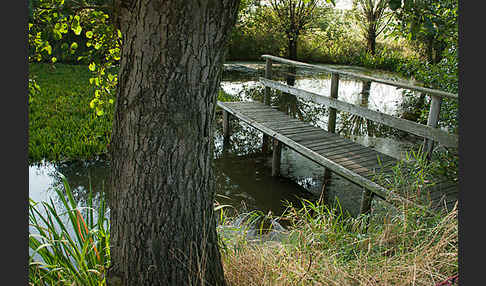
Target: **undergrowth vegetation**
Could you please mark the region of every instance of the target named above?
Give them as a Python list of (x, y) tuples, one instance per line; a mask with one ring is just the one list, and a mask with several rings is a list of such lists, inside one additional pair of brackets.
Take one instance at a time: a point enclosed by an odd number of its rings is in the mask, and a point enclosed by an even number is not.
[(355, 218), (345, 214), (339, 207), (331, 208), (322, 204), (306, 201), (300, 206), (289, 206), (287, 213), (281, 218), (289, 220), (291, 224), (284, 239), (279, 242), (272, 241), (259, 244), (239, 242), (238, 247), (226, 247), (222, 253), (226, 278), (229, 285), (434, 285), (457, 273), (457, 243), (458, 239), (457, 208), (446, 214), (432, 216), (419, 210), (405, 207), (395, 215), (387, 213), (382, 215), (372, 216), (366, 231), (364, 233), (367, 217)]
[(106, 285), (104, 276), (110, 263), (109, 234), (109, 216), (105, 200), (103, 196), (94, 203), (92, 195), (90, 191), (86, 207), (81, 207), (74, 199), (71, 190), (65, 178), (63, 188), (55, 189), (61, 207), (56, 207), (54, 200), (47, 202), (41, 202), (29, 201), (29, 285)]
[[(286, 211), (282, 216), (277, 218), (264, 214), (251, 216), (249, 222), (255, 226), (260, 239), (255, 243), (255, 236), (251, 239), (246, 235), (232, 236), (231, 243), (226, 242), (221, 248), (226, 278), (230, 285), (434, 285), (458, 273), (458, 216), (457, 204), (441, 210), (432, 211), (431, 199), (425, 188), (430, 178), (439, 172), (440, 165), (426, 160), (423, 152), (419, 149), (408, 153), (408, 166), (398, 162), (391, 175), (379, 177), (392, 190), (405, 193), (410, 202), (422, 205), (404, 204), (393, 207), (382, 208), (376, 207), (372, 214), (353, 216), (341, 208), (339, 202), (328, 205), (317, 201), (302, 200), (301, 205), (293, 205), (289, 203)], [(281, 231), (276, 237), (274, 226), (276, 221), (286, 224), (288, 229)], [(232, 219), (222, 222), (232, 225)], [(279, 239), (269, 239), (269, 234)], [(220, 232), (223, 236), (228, 232)], [(271, 223), (264, 224), (264, 220)]]
[[(302, 199), (299, 205), (287, 203), (287, 208), (283, 215), (275, 216), (257, 211), (240, 214), (228, 211), (231, 206), (215, 204), (215, 210), (218, 215), (218, 234), (226, 280), (229, 285), (434, 285), (458, 273), (458, 237), (457, 204), (447, 210), (432, 212), (427, 208), (404, 204), (394, 207), (375, 209), (371, 215), (352, 216), (340, 207), (339, 202), (332, 204)], [(74, 201), (69, 184), (65, 180), (63, 188), (55, 190), (62, 207), (58, 208), (52, 199), (50, 203), (30, 201), (29, 263), (29, 280), (31, 285), (106, 285), (104, 276), (110, 263), (109, 242), (109, 217), (104, 196), (94, 202), (90, 194), (85, 208)], [(409, 166), (415, 176), (411, 177), (402, 172), (394, 172), (389, 183), (397, 188), (408, 186), (416, 192), (427, 179), (424, 172), (433, 171), (439, 166), (428, 164), (421, 151), (409, 153), (414, 160)], [(416, 203), (421, 199), (410, 192), (409, 199)]]

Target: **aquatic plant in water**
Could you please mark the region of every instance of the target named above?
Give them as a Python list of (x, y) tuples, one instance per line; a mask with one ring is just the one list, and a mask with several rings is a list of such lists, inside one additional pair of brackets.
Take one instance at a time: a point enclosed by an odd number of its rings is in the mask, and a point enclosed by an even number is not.
[(57, 188), (55, 190), (65, 210), (61, 211), (57, 209), (52, 198), (49, 202), (35, 202), (29, 199), (29, 224), (30, 228), (29, 237), (29, 285), (106, 285), (104, 276), (110, 264), (109, 237), (110, 239), (108, 212), (104, 196), (102, 197), (98, 206), (94, 207), (91, 189), (86, 207), (79, 207), (74, 200), (71, 190), (65, 178), (63, 178), (64, 190)]

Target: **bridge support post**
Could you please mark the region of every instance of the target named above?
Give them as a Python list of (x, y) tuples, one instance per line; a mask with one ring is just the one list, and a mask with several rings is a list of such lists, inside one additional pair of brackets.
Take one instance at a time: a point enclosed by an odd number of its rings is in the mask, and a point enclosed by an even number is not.
[(371, 205), (373, 197), (374, 194), (370, 191), (366, 189), (364, 189), (362, 195), (362, 197), (360, 209), (360, 214), (369, 214), (371, 210)]
[(322, 185), (321, 192), (319, 200), (320, 203), (326, 203), (328, 200), (328, 190), (331, 180), (331, 171), (327, 168), (324, 167), (323, 181)]
[(223, 139), (225, 142), (229, 141), (230, 133), (229, 115), (229, 113), (225, 110), (223, 110)]
[(276, 139), (273, 139), (273, 145), (272, 164), (272, 176), (279, 176), (280, 174), (281, 157), (281, 153), (282, 143)]
[[(269, 150), (268, 145), (269, 147), (270, 142), (270, 138), (267, 134), (263, 134), (262, 147), (262, 153), (266, 154)], [(270, 59), (266, 59), (265, 76), (265, 78), (270, 79), (272, 78), (272, 62)], [(270, 105), (270, 100), (271, 88), (269, 87), (265, 87), (263, 102), (266, 105)]]
[[(431, 96), (431, 100), (428, 118), (427, 125), (436, 129), (439, 118), (441, 105), (442, 101), (442, 97), (437, 96), (433, 95), (429, 95)], [(430, 139), (425, 138), (424, 141), (424, 151), (427, 155), (427, 158), (430, 159), (430, 156), (434, 145), (434, 141)]]
[[(331, 181), (331, 171), (324, 167), (323, 182), (320, 199), (321, 202), (327, 202), (327, 190)], [(338, 98), (339, 76), (339, 73), (332, 73), (331, 78), (331, 82), (330, 97), (336, 99)], [(329, 107), (329, 113), (327, 131), (331, 133), (335, 133), (336, 123), (336, 119), (337, 111), (335, 108)]]

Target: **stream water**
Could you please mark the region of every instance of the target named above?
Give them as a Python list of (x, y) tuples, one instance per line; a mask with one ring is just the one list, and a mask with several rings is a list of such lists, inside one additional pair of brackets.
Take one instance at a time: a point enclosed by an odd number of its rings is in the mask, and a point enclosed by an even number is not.
[[(255, 210), (259, 210), (265, 213), (281, 214), (285, 208), (285, 201), (298, 204), (298, 198), (315, 199), (319, 197), (322, 183), (323, 168), (293, 151), (284, 147), (282, 151), (281, 177), (275, 178), (271, 176), (271, 154), (260, 154), (262, 134), (243, 123), (233, 122), (233, 132), (228, 146), (223, 144), (221, 128), (221, 114), (218, 114), (215, 124), (214, 145), (214, 170), (218, 203), (230, 205), (239, 213)], [(109, 174), (109, 162), (98, 161), (94, 162), (68, 162), (56, 164), (46, 162), (29, 167), (29, 197), (35, 201), (47, 201), (51, 198), (61, 207), (61, 203), (57, 200), (54, 188), (62, 188), (62, 176), (65, 176), (77, 201), (82, 205), (86, 202), (90, 186), (95, 193), (105, 190)], [(259, 85), (257, 81), (258, 77), (263, 74), (264, 62), (234, 62), (227, 65), (221, 86), (225, 92), (243, 100), (249, 100)], [(367, 108), (398, 116), (403, 98), (401, 90), (387, 85), (372, 83)], [(350, 138), (399, 159), (413, 142), (387, 134), (363, 132), (367, 135), (356, 135), (348, 134)], [(329, 194), (330, 201), (340, 203), (343, 208), (354, 215), (358, 212), (362, 189), (333, 173)], [(327, 93), (330, 88), (330, 76), (305, 70), (297, 70), (296, 86), (310, 91)], [(339, 84), (339, 99), (356, 104), (362, 103), (360, 92), (362, 83), (351, 79), (341, 78)], [(321, 106), (306, 103), (301, 106), (303, 113), (309, 115), (311, 123), (326, 129), (327, 123), (326, 109)], [(334, 67), (384, 78), (403, 80), (392, 74), (355, 67), (339, 66)], [(344, 133), (351, 133), (345, 130), (356, 123), (351, 117), (339, 113), (336, 129)], [(258, 69), (257, 73), (249, 71), (254, 68)]]

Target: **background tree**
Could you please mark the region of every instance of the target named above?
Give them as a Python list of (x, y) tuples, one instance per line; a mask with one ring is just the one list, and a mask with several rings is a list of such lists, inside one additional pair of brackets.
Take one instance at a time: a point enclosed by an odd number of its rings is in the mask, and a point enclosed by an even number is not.
[(281, 32), (275, 25), (275, 17), (271, 7), (263, 4), (260, 0), (245, 0), (240, 2), (240, 8), (237, 21), (233, 30), (232, 30), (230, 42), (228, 48), (229, 50), (228, 57), (232, 59), (261, 60), (261, 54), (273, 54), (280, 55), (281, 51), (285, 49), (286, 42)]
[[(297, 48), (299, 37), (306, 32), (310, 25), (316, 18), (317, 15), (314, 13), (320, 2), (319, 0), (271, 0), (269, 1), (276, 18), (275, 23), (279, 30), (283, 32), (287, 39), (287, 57), (293, 60), (297, 60)], [(295, 117), (299, 112), (298, 102), (295, 96), (284, 93), (278, 97), (280, 109), (290, 115)], [(296, 67), (290, 65), (287, 70), (286, 80), (287, 84), (293, 86), (295, 82)], [(325, 3), (331, 3), (335, 5), (334, 0), (325, 0)]]
[(451, 43), (457, 46), (458, 32), (458, 23), (457, 18), (458, 0), (388, 0), (390, 9), (394, 10), (397, 21), (394, 26), (394, 29), (397, 34), (402, 35), (413, 41), (417, 41), (421, 45), (425, 47), (425, 55), (429, 63), (438, 63), (443, 57), (443, 52), (449, 48)]
[(384, 31), (391, 19), (392, 14), (387, 12), (388, 4), (388, 0), (353, 0), (353, 7), (354, 15), (366, 41), (366, 46), (367, 50), (370, 54), (375, 55), (376, 49), (376, 38)]
[[(270, 0), (271, 7), (277, 16), (278, 22), (276, 23), (280, 30), (284, 32), (287, 38), (288, 42), (287, 50), (289, 59), (296, 60), (297, 58), (297, 47), (299, 36), (305, 33), (310, 24), (315, 18), (314, 11), (321, 1), (317, 0)], [(326, 0), (322, 2), (335, 4), (334, 0)]]
[(117, 19), (123, 38), (116, 105), (110, 150), (112, 188), (111, 225), (112, 267), (109, 272), (109, 282), (128, 285), (225, 285), (223, 271), (219, 253), (213, 205), (215, 191), (211, 166), (212, 162), (213, 119), (215, 114), (216, 96), (219, 89), (226, 42), (237, 15), (239, 0), (182, 1), (116, 0), (115, 4)]

